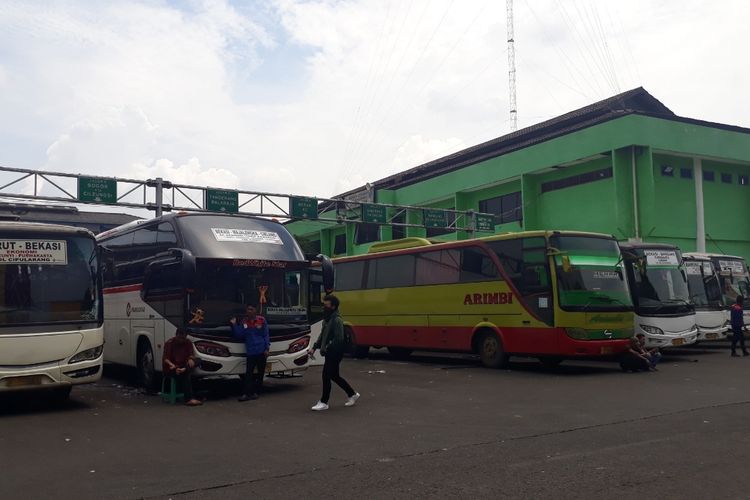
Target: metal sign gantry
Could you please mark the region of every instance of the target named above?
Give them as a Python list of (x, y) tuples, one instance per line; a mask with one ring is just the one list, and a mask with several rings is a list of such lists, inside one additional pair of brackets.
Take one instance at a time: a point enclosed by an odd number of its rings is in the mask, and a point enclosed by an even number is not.
[(470, 211), (364, 202), (337, 198), (319, 198), (276, 193), (226, 189), (179, 184), (160, 178), (144, 180), (96, 176), (6, 167), (0, 166), (0, 197), (123, 207), (152, 210), (159, 217), (165, 210), (233, 213), (289, 220), (310, 220), (331, 223), (363, 223), (396, 226), (442, 229), (447, 231), (494, 232), (495, 220), (494, 215)]

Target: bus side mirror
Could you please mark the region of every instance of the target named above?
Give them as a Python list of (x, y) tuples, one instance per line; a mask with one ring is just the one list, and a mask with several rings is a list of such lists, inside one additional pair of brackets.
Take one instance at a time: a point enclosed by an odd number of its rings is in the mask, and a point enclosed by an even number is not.
[(332, 293), (334, 289), (335, 277), (335, 273), (333, 264), (330, 258), (322, 254), (317, 255), (315, 260), (319, 261), (321, 264), (322, 275), (323, 285), (324, 289), (327, 294)]
[(572, 272), (573, 268), (570, 258), (568, 255), (564, 255), (561, 257), (562, 263), (562, 265), (564, 272), (568, 273)]

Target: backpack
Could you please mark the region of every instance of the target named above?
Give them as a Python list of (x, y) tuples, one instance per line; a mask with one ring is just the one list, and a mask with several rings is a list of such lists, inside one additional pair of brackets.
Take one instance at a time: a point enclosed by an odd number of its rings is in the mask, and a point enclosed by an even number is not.
[(343, 343), (343, 347), (345, 351), (347, 351), (352, 348), (353, 344), (353, 341), (351, 328), (344, 326)]

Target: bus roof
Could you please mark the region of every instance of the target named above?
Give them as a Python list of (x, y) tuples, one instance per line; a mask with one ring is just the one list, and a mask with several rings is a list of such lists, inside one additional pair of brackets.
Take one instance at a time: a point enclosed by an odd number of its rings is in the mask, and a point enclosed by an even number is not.
[(98, 235), (97, 239), (101, 244), (112, 238), (132, 232), (144, 227), (151, 228), (165, 222), (172, 222), (182, 237), (183, 246), (198, 258), (300, 262), (307, 261), (295, 239), (282, 224), (274, 220), (242, 214), (229, 214), (209, 212), (178, 212), (163, 215), (152, 219), (133, 221)]
[(707, 259), (720, 258), (724, 258), (741, 260), (745, 260), (743, 257), (716, 253), (693, 252), (689, 252), (691, 253), (683, 254), (694, 257), (698, 257)]
[(342, 257), (340, 257), (335, 260), (361, 258), (367, 255), (395, 252), (416, 248), (429, 247), (438, 249), (441, 248), (455, 246), (465, 246), (470, 245), (474, 242), (482, 242), (529, 237), (572, 236), (594, 237), (615, 240), (614, 236), (605, 234), (579, 231), (536, 230), (532, 231), (510, 232), (473, 239), (452, 241), (447, 242), (415, 237), (410, 238), (406, 238), (373, 244), (367, 254)]
[(660, 243), (636, 242), (623, 242), (618, 245), (623, 249), (629, 250), (644, 249), (649, 249), (672, 250), (680, 250), (676, 245)]
[(29, 233), (41, 232), (48, 233), (55, 233), (86, 236), (92, 238), (96, 238), (93, 233), (87, 229), (78, 227), (54, 224), (31, 222), (0, 221), (0, 231), (9, 231)]

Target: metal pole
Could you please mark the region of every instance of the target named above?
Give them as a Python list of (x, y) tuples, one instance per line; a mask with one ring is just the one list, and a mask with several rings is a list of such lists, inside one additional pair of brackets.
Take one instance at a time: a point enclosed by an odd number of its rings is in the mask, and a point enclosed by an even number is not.
[(159, 218), (162, 214), (163, 206), (163, 180), (160, 176), (155, 179), (155, 206), (156, 204), (155, 212), (155, 216)]
[(693, 159), (696, 202), (696, 252), (706, 252), (706, 237), (704, 211), (703, 184), (702, 159), (693, 157)]

